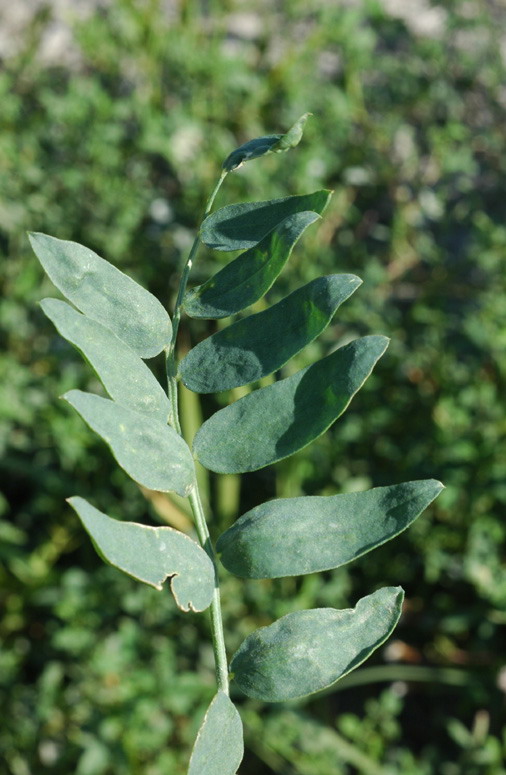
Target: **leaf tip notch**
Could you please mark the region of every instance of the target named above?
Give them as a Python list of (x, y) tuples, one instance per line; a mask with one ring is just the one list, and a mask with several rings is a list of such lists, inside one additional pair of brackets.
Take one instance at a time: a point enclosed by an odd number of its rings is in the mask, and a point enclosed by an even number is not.
[(169, 586), (177, 606), (182, 611), (202, 612), (211, 605), (214, 592), (214, 566), (207, 553), (191, 538), (172, 528), (165, 526), (155, 528), (142, 524), (114, 519), (101, 512), (78, 495), (66, 500), (77, 514), (90, 537), (98, 554), (104, 561), (133, 578), (161, 591), (165, 582), (169, 579)]

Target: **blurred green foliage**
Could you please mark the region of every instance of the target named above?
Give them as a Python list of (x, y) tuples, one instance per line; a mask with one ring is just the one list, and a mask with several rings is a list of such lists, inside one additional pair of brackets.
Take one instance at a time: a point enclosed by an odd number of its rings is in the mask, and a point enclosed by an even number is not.
[[(204, 710), (213, 693), (213, 663), (206, 616), (178, 614), (168, 594), (146, 589), (102, 564), (63, 499), (77, 493), (112, 515), (155, 524), (187, 520), (180, 506), (145, 497), (114, 464), (104, 446), (56, 397), (72, 387), (99, 389), (76, 353), (58, 337), (36, 306), (41, 297), (56, 294), (28, 248), (26, 229), (84, 243), (133, 276), (168, 304), (173, 299), (178, 270), (222, 160), (235, 145), (266, 132), (284, 132), (302, 112), (312, 111), (303, 142), (282, 168), (274, 155), (231, 174), (217, 204), (295, 194), (326, 186), (336, 190), (324, 221), (304, 238), (270, 300), (325, 272), (355, 272), (365, 284), (341, 310), (329, 331), (282, 371), (288, 374), (360, 334), (379, 333), (393, 337), (390, 349), (347, 413), (323, 439), (270, 471), (209, 482), (215, 535), (245, 510), (273, 495), (328, 494), (426, 477), (440, 478), (448, 488), (407, 533), (345, 569), (299, 579), (242, 582), (223, 574), (224, 613), (230, 654), (248, 632), (292, 610), (319, 605), (346, 607), (381, 584), (403, 584), (408, 607), (394, 640), (367, 666), (348, 677), (332, 691), (303, 702), (266, 707), (246, 699), (241, 706), (248, 732), (244, 774), (499, 775), (505, 771), (503, 643), (500, 632), (506, 622), (505, 507), (506, 252), (504, 127), (506, 118), (504, 13), (493, 2), (446, 0), (414, 16), (388, 14), (381, 1), (292, 0), (276, 3), (116, 0), (79, 19), (67, 8), (73, 43), (61, 61), (41, 59), (42, 44), (53, 23), (50, 6), (34, 14), (17, 52), (5, 57), (0, 72), (0, 164), (1, 336), (0, 432), (2, 493), (0, 499), (0, 747), (5, 775), (151, 775), (182, 774)], [(201, 283), (225, 256), (202, 251), (192, 279)], [(183, 328), (183, 347), (207, 334), (205, 322)], [(187, 429), (194, 428), (199, 408), (189, 394), (183, 397)], [(415, 27), (425, 12), (440, 22), (432, 32)], [(207, 415), (217, 404), (206, 397), (202, 410)]]

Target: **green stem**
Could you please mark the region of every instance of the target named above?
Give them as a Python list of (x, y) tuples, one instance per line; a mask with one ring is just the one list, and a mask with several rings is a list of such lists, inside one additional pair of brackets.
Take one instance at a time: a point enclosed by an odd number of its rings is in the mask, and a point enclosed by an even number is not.
[(215, 577), (215, 586), (211, 608), (211, 624), (213, 647), (218, 688), (229, 695), (227, 659), (224, 638), (224, 633), (222, 620), (218, 570), (216, 558), (210, 537), (198, 488), (196, 485), (189, 497), (194, 515), (197, 532), (200, 542), (213, 562)]
[[(211, 628), (218, 688), (228, 695), (229, 691), (228, 680), (228, 670), (221, 611), (220, 594), (217, 561), (207, 525), (197, 482), (196, 481), (189, 498), (194, 516), (197, 533), (201, 544), (213, 562), (215, 579), (215, 586), (211, 608)], [(173, 328), (171, 341), (166, 353), (166, 366), (168, 382), (168, 393), (171, 404), (171, 415), (169, 419), (170, 423), (182, 437), (182, 432), (178, 407), (178, 396), (176, 350), (177, 337), (181, 318), (182, 305), (192, 265), (200, 243), (200, 236), (197, 234), (183, 269), (172, 319)], [(217, 183), (206, 204), (203, 221), (211, 211), (216, 196), (228, 171), (223, 170)]]
[[(172, 338), (166, 354), (166, 367), (168, 383), (168, 393), (171, 404), (171, 414), (169, 420), (170, 424), (182, 435), (179, 417), (178, 404), (176, 350), (177, 337), (181, 318), (181, 309), (193, 261), (200, 245), (200, 234), (196, 235), (182, 273), (172, 319)], [(203, 220), (208, 216), (211, 210), (216, 196), (228, 171), (223, 170), (217, 183), (206, 204)]]

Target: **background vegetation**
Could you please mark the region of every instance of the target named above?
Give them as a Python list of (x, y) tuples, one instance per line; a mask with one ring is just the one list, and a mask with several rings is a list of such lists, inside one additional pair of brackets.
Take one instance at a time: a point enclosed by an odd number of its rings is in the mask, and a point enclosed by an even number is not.
[[(56, 295), (29, 249), (25, 230), (38, 230), (86, 244), (140, 281), (167, 303), (172, 301), (179, 267), (222, 159), (239, 143), (265, 132), (284, 131), (304, 111), (314, 112), (302, 143), (286, 164), (272, 156), (230, 175), (218, 204), (331, 188), (336, 192), (325, 220), (305, 237), (284, 274), (285, 292), (325, 272), (355, 272), (365, 283), (341, 310), (328, 333), (287, 367), (289, 373), (355, 336), (378, 332), (393, 337), (388, 353), (346, 414), (325, 437), (290, 460), (258, 474), (209, 480), (215, 536), (244, 510), (274, 495), (327, 494), (427, 477), (442, 479), (447, 489), (407, 533), (349, 567), (307, 578), (245, 583), (223, 574), (224, 608), (230, 653), (249, 631), (293, 610), (313, 606), (346, 607), (381, 585), (402, 583), (407, 593), (406, 612), (393, 640), (372, 660), (324, 695), (272, 707), (244, 699), (241, 708), (248, 736), (243, 775), (430, 775), (498, 775), (505, 770), (503, 630), (506, 622), (505, 509), (506, 252), (504, 127), (506, 122), (505, 6), (484, 0), (429, 2), (290, 0), (283, 2), (116, 0), (82, 12), (80, 4), (63, 4), (64, 26), (43, 4), (4, 55), (0, 81), (1, 416), (0, 584), (0, 747), (5, 775), (182, 775), (203, 712), (215, 689), (207, 617), (178, 613), (169, 595), (143, 587), (102, 564), (63, 498), (79, 493), (115, 517), (192, 529), (181, 504), (151, 493), (144, 494), (118, 469), (104, 445), (56, 397), (70, 388), (100, 389), (75, 351), (58, 337), (36, 305), (43, 296)], [(193, 279), (201, 281), (226, 257), (202, 252)], [(193, 396), (184, 394), (186, 429), (190, 436), (200, 410)], [(208, 333), (201, 322), (183, 328), (185, 347)], [(206, 399), (201, 410), (207, 416), (217, 405)]]

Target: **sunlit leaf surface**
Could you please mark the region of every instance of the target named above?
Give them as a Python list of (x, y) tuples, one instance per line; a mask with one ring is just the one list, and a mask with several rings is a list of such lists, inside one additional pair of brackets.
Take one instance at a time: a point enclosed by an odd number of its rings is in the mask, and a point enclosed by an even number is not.
[(64, 302), (56, 299), (44, 299), (41, 303), (42, 310), (54, 324), (60, 334), (78, 348), (96, 371), (110, 396), (116, 401), (138, 411), (153, 415), (166, 423), (170, 409), (170, 403), (163, 389), (145, 363), (129, 346), (103, 325), (80, 313)]
[(407, 528), (437, 496), (444, 486), (436, 480), (423, 480), (376, 488), (367, 491), (330, 496), (312, 496), (274, 500), (263, 504), (246, 513), (218, 539), (217, 548), (223, 565), (236, 575), (247, 578), (270, 578), (311, 573), (336, 568), (357, 558), (394, 537)]
[(237, 710), (227, 695), (219, 690), (209, 707), (199, 731), (191, 757), (188, 775), (235, 775), (242, 760), (244, 748), (243, 743), (243, 731), (241, 719)]
[(72, 389), (63, 396), (79, 413), (85, 421), (109, 446), (118, 463), (133, 480), (150, 489), (165, 492), (174, 491), (183, 496), (187, 496), (194, 483), (194, 466), (190, 450), (179, 434), (170, 426), (165, 424), (156, 418), (152, 418), (99, 396)]
[(247, 696), (261, 700), (275, 702), (293, 699), (313, 693), (331, 685), (361, 664), (389, 637), (399, 620), (404, 594), (400, 587), (386, 587), (360, 600), (354, 609), (339, 610), (328, 608), (299, 611), (286, 615), (271, 625), (260, 629), (248, 636), (232, 659), (231, 671), (238, 686)]
[(31, 233), (30, 240), (32, 247), (49, 277), (62, 294), (82, 312), (111, 330), (140, 356), (146, 358), (155, 356), (170, 342), (172, 327), (168, 314), (156, 298), (133, 280), (89, 249), (77, 243), (58, 239), (41, 233)]
[(203, 611), (210, 605), (214, 590), (214, 570), (212, 562), (204, 550), (193, 540), (179, 531), (164, 526), (155, 528), (132, 522), (123, 522), (109, 517), (80, 497), (73, 497), (67, 500), (78, 515), (102, 558), (112, 565), (138, 580), (161, 590), (165, 580), (170, 578), (170, 586), (178, 607), (185, 611)]

